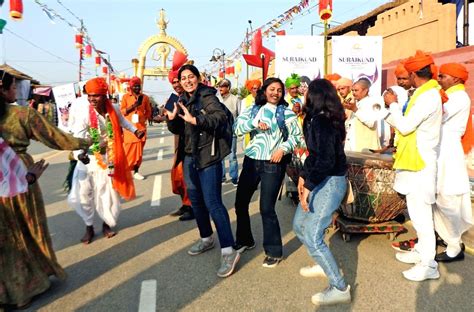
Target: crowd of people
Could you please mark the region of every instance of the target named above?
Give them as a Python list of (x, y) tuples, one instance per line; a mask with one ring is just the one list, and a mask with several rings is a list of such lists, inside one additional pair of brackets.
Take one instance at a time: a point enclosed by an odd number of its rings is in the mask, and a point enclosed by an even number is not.
[[(331, 224), (333, 214), (344, 201), (348, 189), (346, 152), (393, 153), (395, 174), (394, 189), (405, 196), (409, 215), (417, 235), (416, 244), (398, 242), (395, 259), (414, 266), (402, 274), (407, 280), (416, 281), (439, 278), (438, 262), (462, 261), (465, 251), (460, 237), (472, 224), (469, 181), (466, 165), (466, 153), (470, 152), (474, 142), (470, 109), (471, 103), (464, 87), (469, 75), (464, 66), (456, 63), (444, 64), (438, 68), (430, 54), (419, 52), (400, 63), (395, 72), (397, 84), (377, 96), (369, 93), (372, 81), (364, 77), (355, 81), (335, 74), (313, 80), (293, 74), (284, 81), (274, 78), (247, 81), (248, 96), (242, 99), (230, 93), (231, 82), (224, 78), (215, 88), (207, 85), (198, 69), (191, 63), (169, 73), (169, 81), (178, 97), (171, 108), (154, 117), (148, 97), (141, 92), (141, 79), (131, 78), (130, 92), (114, 105), (107, 96), (108, 86), (103, 78), (92, 78), (85, 85), (89, 106), (75, 112), (70, 134), (59, 130), (33, 109), (9, 105), (14, 99), (14, 78), (1, 71), (0, 99), (1, 203), (0, 216), (0, 304), (24, 307), (34, 296), (48, 289), (50, 274), (65, 279), (65, 273), (56, 260), (48, 231), (43, 201), (37, 180), (47, 165), (42, 161), (35, 164), (26, 150), (31, 138), (57, 149), (73, 150), (76, 163), (68, 203), (83, 218), (86, 228), (82, 243), (92, 243), (95, 233), (92, 225), (96, 210), (103, 222), (102, 234), (109, 238), (114, 236), (120, 210), (120, 198), (131, 201), (135, 196), (133, 178), (140, 180), (144, 178), (139, 172), (146, 138), (147, 120), (165, 122), (174, 136), (175, 156), (171, 170), (172, 191), (181, 197), (182, 206), (170, 214), (183, 221), (195, 219), (200, 238), (188, 251), (189, 256), (197, 256), (215, 247), (213, 220), (221, 252), (217, 276), (225, 278), (234, 273), (243, 254), (257, 245), (250, 225), (249, 206), (252, 197), (260, 183), (259, 207), (263, 229), (264, 268), (275, 268), (283, 259), (284, 254), (278, 216), (275, 207), (288, 166), (296, 149), (306, 149), (296, 188), (299, 201), (293, 220), (293, 229), (314, 263), (299, 270), (304, 277), (327, 276), (329, 288), (312, 296), (310, 301), (319, 305), (351, 302), (351, 289), (324, 239), (327, 227)], [(235, 201), (236, 231), (234, 240), (229, 214), (222, 200), (222, 183), (227, 181), (225, 159), (229, 161), (230, 182), (237, 187)], [(236, 155), (238, 138), (243, 138), (243, 161), (240, 174)], [(435, 231), (446, 244), (446, 250), (437, 254)]]

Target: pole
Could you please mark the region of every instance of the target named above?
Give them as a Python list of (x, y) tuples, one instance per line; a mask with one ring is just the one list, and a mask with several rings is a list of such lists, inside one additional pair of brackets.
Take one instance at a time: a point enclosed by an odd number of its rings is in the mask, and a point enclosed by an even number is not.
[(324, 22), (324, 74), (325, 76), (328, 72), (328, 42), (327, 38), (328, 28), (328, 23), (326, 19)]
[(222, 65), (223, 75), (223, 79), (225, 79), (225, 73), (226, 75), (225, 68), (226, 70), (225, 65), (225, 53), (223, 49), (222, 52), (222, 56), (221, 54), (222, 60)]
[[(248, 29), (247, 27), (246, 32), (246, 54), (250, 53), (249, 52), (249, 40), (248, 35), (249, 37)], [(246, 80), (250, 79), (249, 78), (249, 66), (247, 62), (246, 67)]]
[(463, 20), (463, 44), (464, 46), (468, 46), (469, 44), (469, 2), (468, 0), (464, 0)]
[[(82, 46), (79, 53), (79, 81), (82, 81), (82, 55), (83, 57), (82, 52)], [(82, 19), (80, 20), (81, 24), (81, 35), (83, 31), (83, 21)]]
[(262, 65), (262, 84), (265, 80), (265, 67), (264, 69), (265, 65), (264, 67), (265, 61), (265, 54), (262, 53), (260, 56), (261, 57)]

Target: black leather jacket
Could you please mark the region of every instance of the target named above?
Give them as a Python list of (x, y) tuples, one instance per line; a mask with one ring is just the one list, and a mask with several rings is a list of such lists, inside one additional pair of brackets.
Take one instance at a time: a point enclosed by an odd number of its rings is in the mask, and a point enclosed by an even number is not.
[(230, 147), (223, 138), (216, 137), (216, 129), (227, 122), (227, 118), (224, 110), (222, 109), (221, 104), (215, 94), (217, 92), (214, 88), (208, 87), (200, 83), (198, 87), (191, 97), (185, 93), (182, 99), (190, 113), (196, 118), (197, 123), (195, 126), (185, 122), (179, 117), (167, 122), (168, 129), (173, 133), (180, 135), (180, 140), (184, 135), (184, 144), (179, 145), (177, 158), (180, 159), (184, 158), (184, 154), (192, 154), (195, 161), (195, 165), (197, 169), (202, 169), (222, 160), (226, 156), (230, 153)]

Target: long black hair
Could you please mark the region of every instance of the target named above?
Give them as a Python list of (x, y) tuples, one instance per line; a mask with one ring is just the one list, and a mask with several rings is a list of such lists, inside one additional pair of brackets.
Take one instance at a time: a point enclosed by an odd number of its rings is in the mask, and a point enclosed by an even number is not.
[(305, 114), (304, 129), (314, 116), (321, 114), (328, 118), (335, 129), (340, 132), (342, 140), (344, 140), (346, 135), (345, 124), (345, 114), (344, 109), (336, 90), (332, 83), (328, 80), (324, 79), (315, 79), (309, 84), (303, 109)]
[[(14, 77), (7, 72), (3, 70), (0, 70), (1, 87), (0, 85), (0, 87), (2, 91), (6, 91), (10, 89), (11, 85), (13, 84), (15, 80)], [(7, 109), (7, 104), (8, 104), (6, 100), (2, 95), (0, 92), (0, 120), (5, 116)]]
[(270, 77), (272, 78), (267, 78), (264, 82), (262, 86), (257, 92), (257, 94), (255, 100), (255, 104), (260, 106), (263, 105), (267, 104), (267, 99), (265, 95), (265, 91), (269, 86), (270, 85), (275, 82), (280, 84), (282, 89), (282, 96), (278, 104), (279, 105), (283, 105), (288, 106), (288, 103), (284, 100), (285, 88), (283, 82), (278, 78)]

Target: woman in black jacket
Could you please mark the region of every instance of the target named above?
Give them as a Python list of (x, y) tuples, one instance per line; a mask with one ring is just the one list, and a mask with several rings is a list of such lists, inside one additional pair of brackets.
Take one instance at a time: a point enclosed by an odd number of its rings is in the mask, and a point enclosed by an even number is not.
[(221, 162), (224, 157), (230, 153), (229, 143), (219, 135), (221, 129), (227, 126), (227, 117), (222, 105), (216, 96), (216, 90), (206, 86), (201, 83), (199, 70), (195, 66), (187, 64), (181, 67), (178, 73), (178, 78), (185, 92), (172, 112), (168, 112), (168, 129), (173, 133), (184, 137), (184, 151), (178, 151), (178, 155), (184, 155), (183, 169), (185, 181), (188, 193), (199, 230), (201, 239), (187, 251), (190, 256), (198, 255), (214, 247), (213, 233), (209, 216), (210, 215), (216, 227), (222, 252), (221, 266), (216, 274), (220, 277), (226, 277), (231, 275), (241, 255), (233, 249), (234, 241), (227, 210), (223, 204), (221, 193), (222, 167)]
[(295, 214), (293, 225), (294, 232), (307, 249), (309, 253), (318, 264), (300, 269), (300, 274), (307, 277), (321, 275), (326, 275), (329, 280), (329, 286), (325, 291), (312, 295), (312, 302), (318, 305), (351, 302), (350, 289), (340, 272), (337, 263), (324, 240), (325, 229), (330, 225), (334, 211), (339, 207), (347, 190), (346, 177), (347, 167), (343, 144), (346, 134), (344, 123), (345, 118), (344, 109), (333, 85), (328, 80), (318, 79), (311, 82), (306, 95), (304, 108), (305, 116), (303, 127), (304, 136), (309, 153), (299, 178), (298, 189), (300, 203)]

